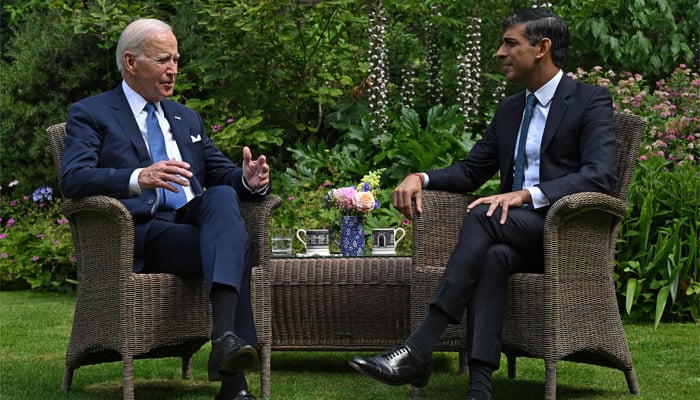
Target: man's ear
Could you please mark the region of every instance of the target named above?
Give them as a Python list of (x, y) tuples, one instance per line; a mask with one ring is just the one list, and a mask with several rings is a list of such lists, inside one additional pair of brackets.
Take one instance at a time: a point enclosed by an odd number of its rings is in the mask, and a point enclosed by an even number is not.
[(123, 58), (124, 56), (124, 61), (123, 65), (126, 72), (133, 72), (133, 70), (135, 66), (136, 57), (132, 54), (128, 52), (125, 52)]
[(551, 46), (552, 44), (550, 39), (545, 37), (541, 39), (539, 43), (535, 46), (538, 47), (538, 51), (536, 57), (538, 58), (542, 58), (548, 55), (551, 57)]

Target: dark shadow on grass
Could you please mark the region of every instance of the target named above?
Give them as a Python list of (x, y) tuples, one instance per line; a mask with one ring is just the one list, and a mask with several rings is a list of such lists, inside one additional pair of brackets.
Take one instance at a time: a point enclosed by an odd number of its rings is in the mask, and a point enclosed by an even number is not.
[[(358, 355), (368, 357), (374, 356), (380, 353), (379, 351), (375, 352), (362, 352), (308, 351), (277, 351), (272, 353), (271, 364), (272, 371), (309, 372), (347, 373), (353, 369), (347, 364), (354, 356)], [(445, 355), (441, 353), (437, 353), (434, 358), (434, 363), (433, 370), (436, 372), (454, 370), (456, 375), (456, 365)]]
[[(213, 398), (216, 394), (217, 389), (208, 382), (196, 380), (164, 379), (136, 379), (135, 384), (134, 397), (137, 399), (164, 400), (184, 397), (184, 394), (202, 395), (206, 395)], [(123, 389), (121, 381), (111, 381), (107, 382), (101, 382), (92, 384), (77, 390), (75, 388), (70, 392), (77, 391), (82, 392), (100, 400), (122, 399)]]

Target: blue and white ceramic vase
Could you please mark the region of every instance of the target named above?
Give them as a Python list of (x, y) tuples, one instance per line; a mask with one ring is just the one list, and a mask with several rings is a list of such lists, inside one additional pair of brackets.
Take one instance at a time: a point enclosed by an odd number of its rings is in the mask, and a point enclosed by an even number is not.
[(340, 231), (340, 242), (337, 243), (343, 256), (365, 256), (365, 239), (363, 223), (363, 217), (355, 215), (345, 215), (341, 217)]

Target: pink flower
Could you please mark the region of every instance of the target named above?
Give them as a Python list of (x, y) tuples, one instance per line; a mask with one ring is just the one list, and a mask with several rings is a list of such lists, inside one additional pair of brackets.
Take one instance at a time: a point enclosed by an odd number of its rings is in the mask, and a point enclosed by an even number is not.
[(228, 118), (226, 121), (227, 124), (230, 124), (234, 122), (234, 119), (232, 118)]
[(221, 126), (217, 124), (218, 125), (214, 125), (213, 127), (213, 131), (216, 132), (217, 132), (221, 130)]
[(639, 157), (640, 161), (644, 161), (642, 162), (648, 161), (648, 157), (646, 155), (642, 155)]
[(37, 256), (33, 256), (32, 259), (33, 262), (37, 262), (39, 259), (39, 257)]
[(40, 233), (35, 236), (39, 239), (42, 239), (44, 235), (43, 233)]
[(8, 219), (8, 220), (6, 224), (6, 227), (10, 227), (14, 225), (16, 221), (12, 218)]
[(7, 253), (3, 253), (1, 254), (2, 258), (8, 258), (8, 254)]
[(71, 256), (70, 259), (72, 262), (77, 262), (77, 257), (75, 256)]
[(1, 240), (5, 239), (6, 235), (6, 233), (0, 233), (0, 240)]
[(289, 196), (288, 198), (288, 202), (289, 200), (290, 202), (295, 200), (295, 196)]
[(9, 187), (13, 187), (18, 185), (19, 183), (19, 181), (18, 180), (15, 180), (11, 181), (8, 185)]

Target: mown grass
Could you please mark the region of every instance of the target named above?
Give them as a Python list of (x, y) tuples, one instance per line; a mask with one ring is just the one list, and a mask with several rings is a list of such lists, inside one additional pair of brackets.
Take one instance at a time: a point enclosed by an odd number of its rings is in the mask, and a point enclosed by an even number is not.
[[(67, 396), (60, 392), (65, 351), (70, 333), (75, 297), (67, 294), (23, 292), (0, 292), (0, 399), (26, 400), (33, 399), (120, 399), (122, 392), (120, 362), (82, 367), (76, 371), (71, 392)], [(558, 399), (679, 399), (700, 399), (700, 326), (693, 324), (662, 324), (655, 330), (651, 324), (625, 324), (626, 330), (642, 394), (638, 397), (629, 395), (623, 374), (616, 370), (595, 366), (565, 362), (558, 363)], [(311, 399), (411, 399), (410, 387), (388, 387), (361, 376), (347, 366), (347, 360), (355, 354), (347, 352), (272, 352), (272, 398), (276, 400)], [(136, 360), (136, 399), (204, 400), (214, 398), (219, 384), (206, 381), (207, 345), (193, 358), (193, 379), (186, 381), (180, 380), (180, 362), (176, 359)], [(520, 359), (518, 363), (519, 379), (507, 380), (505, 366), (494, 375), (494, 399), (541, 399), (543, 395), (544, 366), (541, 360)], [(439, 352), (436, 356), (435, 371), (428, 386), (423, 391), (421, 399), (465, 399), (468, 376), (458, 374), (456, 354)], [(253, 393), (259, 394), (259, 373), (251, 372), (248, 379)]]

